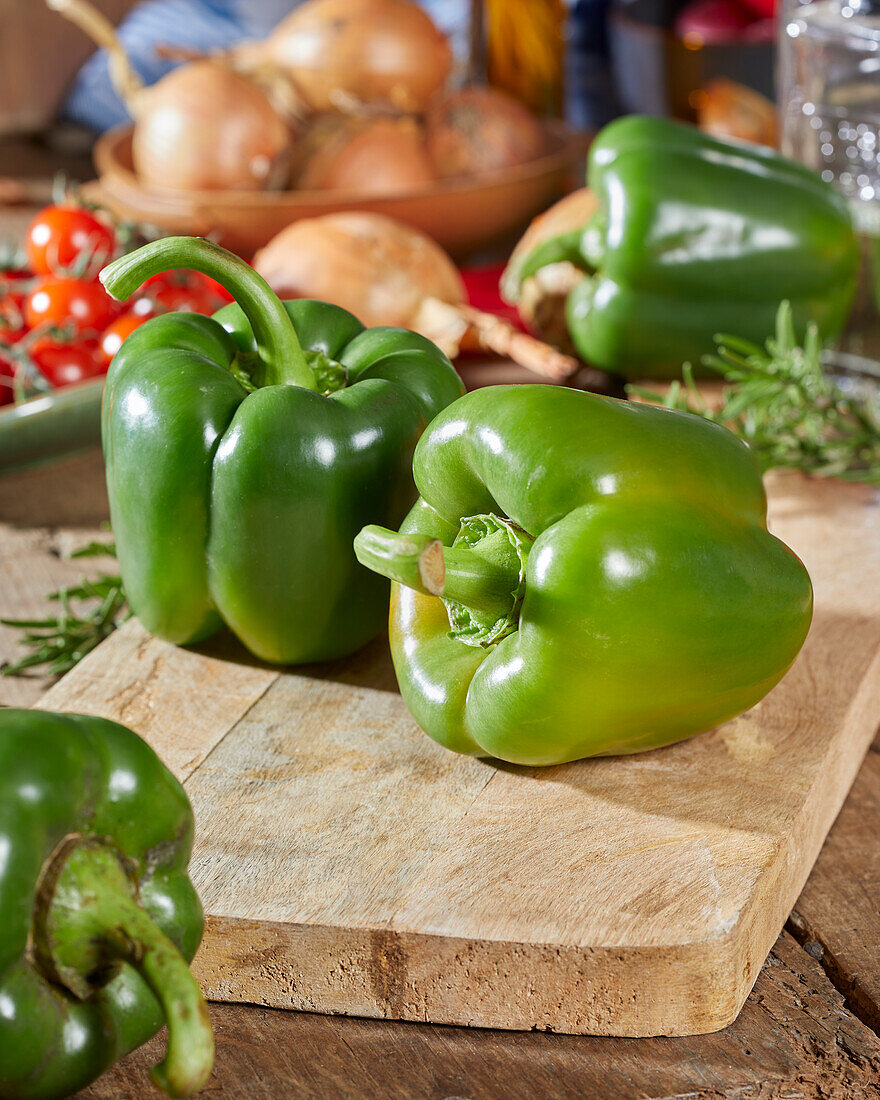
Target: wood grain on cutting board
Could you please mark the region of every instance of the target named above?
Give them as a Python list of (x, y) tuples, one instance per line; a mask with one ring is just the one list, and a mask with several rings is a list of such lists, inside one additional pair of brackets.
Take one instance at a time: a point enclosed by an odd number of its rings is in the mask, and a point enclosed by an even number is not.
[(808, 873), (880, 720), (880, 507), (876, 494), (861, 486), (807, 480), (795, 474), (771, 478), (771, 528), (805, 560), (816, 589), (816, 615), (805, 649), (782, 684), (748, 714), (688, 742), (642, 755), (535, 770), (449, 754), (418, 731), (398, 695), (382, 640), (345, 662), (289, 673), (257, 666), (230, 643), (196, 654), (153, 640), (133, 621), (63, 679), (40, 703), (47, 709), (90, 712), (122, 720), (144, 735), (183, 780), (198, 817), (193, 873), (209, 919), (195, 969), (210, 998), (317, 1011), (499, 1027), (626, 1035), (701, 1033), (723, 1027), (736, 1016)]

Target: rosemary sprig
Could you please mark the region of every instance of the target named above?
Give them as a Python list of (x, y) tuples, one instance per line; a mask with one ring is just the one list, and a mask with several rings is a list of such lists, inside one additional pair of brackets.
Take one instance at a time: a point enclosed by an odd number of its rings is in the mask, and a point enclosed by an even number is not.
[(691, 364), (683, 365), (683, 382), (674, 381), (665, 395), (637, 386), (627, 386), (628, 392), (672, 409), (693, 413), (729, 427), (753, 448), (764, 470), (781, 467), (796, 469), (814, 476), (835, 477), (880, 485), (880, 397), (873, 402), (845, 394), (822, 370), (822, 348), (815, 325), (809, 326), (803, 346), (797, 344), (790, 304), (785, 300), (777, 312), (775, 337), (768, 339), (764, 348), (733, 336), (717, 335), (718, 354), (704, 357), (703, 364), (719, 373), (727, 384), (718, 409), (707, 406), (694, 381)]
[[(60, 605), (60, 613), (40, 619), (0, 619), (1, 624), (23, 630), (18, 643), (31, 651), (19, 660), (1, 667), (2, 676), (20, 675), (28, 670), (44, 666), (48, 675), (60, 675), (70, 670), (88, 653), (130, 617), (120, 575), (103, 574), (94, 580), (83, 579), (77, 584), (63, 587), (47, 597)], [(93, 541), (71, 554), (72, 558), (115, 556), (115, 545)]]

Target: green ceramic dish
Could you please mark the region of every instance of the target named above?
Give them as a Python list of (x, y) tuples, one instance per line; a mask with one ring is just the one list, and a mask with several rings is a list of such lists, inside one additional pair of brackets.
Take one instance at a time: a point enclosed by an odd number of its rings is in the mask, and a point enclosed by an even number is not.
[(75, 451), (100, 444), (100, 415), (104, 382), (102, 378), (29, 399), (19, 405), (4, 407), (0, 412), (0, 475), (21, 467), (58, 458)]

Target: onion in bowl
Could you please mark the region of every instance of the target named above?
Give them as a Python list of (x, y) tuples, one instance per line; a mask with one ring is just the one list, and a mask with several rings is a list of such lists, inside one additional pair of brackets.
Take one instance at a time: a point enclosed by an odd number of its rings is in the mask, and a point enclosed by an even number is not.
[(178, 189), (217, 189), (260, 190), (285, 185), (290, 137), (287, 127), (275, 111), (264, 93), (249, 79), (232, 71), (223, 61), (193, 61), (174, 70), (152, 87), (144, 90), (137, 103), (132, 144), (133, 167), (141, 180), (151, 186)]
[(350, 190), (373, 195), (406, 194), (433, 182), (435, 177), (419, 124), (412, 117), (360, 119), (338, 116), (338, 122), (321, 127), (323, 136), (312, 142), (314, 150), (300, 172), (298, 182), (302, 189), (335, 190)]
[(453, 63), (449, 43), (415, 0), (307, 0), (286, 17), (263, 42), (244, 43), (233, 51), (233, 63), (245, 70), (281, 70), (289, 76), (310, 108), (317, 111), (359, 104), (382, 104), (403, 111), (420, 111), (448, 78)]
[(444, 95), (433, 102), (426, 115), (427, 148), (435, 170), (441, 178), (470, 176), (513, 167), (535, 159), (545, 151), (545, 135), (539, 121), (526, 107), (510, 96), (490, 87), (472, 86)]
[(180, 190), (201, 189), (212, 190), (229, 189), (252, 190), (283, 186), (286, 181), (290, 144), (290, 131), (259, 86), (221, 59), (203, 59), (184, 64), (147, 88), (133, 69), (111, 23), (86, 0), (46, 0), (52, 8), (71, 20), (108, 51), (111, 77), (115, 87), (135, 121), (132, 143), (133, 167), (141, 180), (151, 186)]

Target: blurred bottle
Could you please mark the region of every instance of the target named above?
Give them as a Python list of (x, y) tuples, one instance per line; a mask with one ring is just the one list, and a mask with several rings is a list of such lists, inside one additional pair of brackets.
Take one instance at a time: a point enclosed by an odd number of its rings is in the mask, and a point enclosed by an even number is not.
[(782, 151), (812, 168), (824, 179), (835, 184), (849, 199), (854, 222), (862, 237), (863, 273), (858, 298), (844, 342), (849, 351), (880, 356), (880, 0), (817, 0), (803, 5), (795, 0), (783, 9), (780, 31), (779, 95)]
[(539, 115), (561, 116), (563, 112), (566, 7), (563, 0), (485, 0), (485, 41), (487, 78), (490, 84), (514, 96)]
[(608, 27), (610, 0), (569, 0), (570, 8), (566, 35), (567, 43), (565, 75), (566, 120), (575, 127), (587, 130), (598, 130), (622, 112), (611, 61)]

